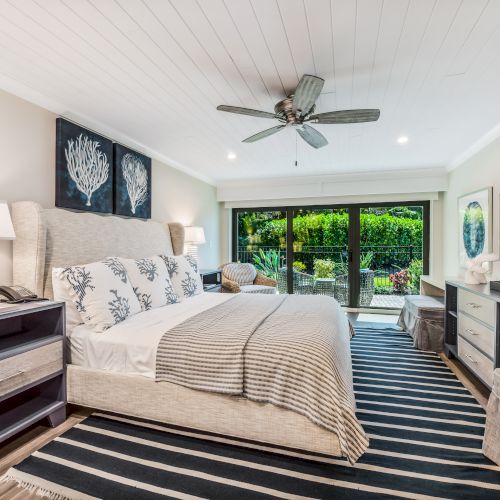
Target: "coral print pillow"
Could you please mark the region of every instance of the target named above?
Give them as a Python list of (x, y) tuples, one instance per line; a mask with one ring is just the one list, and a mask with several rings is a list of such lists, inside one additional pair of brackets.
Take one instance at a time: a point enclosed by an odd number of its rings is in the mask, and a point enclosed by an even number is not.
[(103, 331), (112, 326), (141, 311), (141, 306), (128, 277), (125, 267), (118, 258), (112, 257), (103, 261), (79, 266), (55, 269), (53, 274), (54, 278), (61, 280), (62, 285), (66, 287), (71, 298), (85, 323), (93, 327), (95, 331)]
[(134, 291), (141, 305), (143, 311), (179, 302), (179, 299), (174, 289), (166, 267), (161, 257), (157, 256), (135, 260), (131, 259), (120, 259), (126, 270)]
[(186, 255), (180, 256), (170, 256), (162, 255), (161, 257), (165, 263), (166, 266), (175, 291), (180, 298), (188, 298), (203, 292), (203, 285), (198, 270), (197, 262), (191, 257)]

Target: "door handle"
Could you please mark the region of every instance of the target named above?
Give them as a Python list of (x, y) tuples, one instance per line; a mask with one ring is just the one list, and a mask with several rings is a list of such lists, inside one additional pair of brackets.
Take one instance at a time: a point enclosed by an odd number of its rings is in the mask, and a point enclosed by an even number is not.
[(20, 375), (24, 374), (24, 371), (17, 371), (5, 377), (1, 378), (0, 379), (0, 383), (7, 381)]
[(475, 336), (479, 335), (479, 333), (478, 333), (473, 330), (469, 328), (465, 330), (465, 332)]
[(475, 309), (483, 307), (479, 304), (472, 302), (470, 302), (466, 304), (467, 306), (472, 308)]

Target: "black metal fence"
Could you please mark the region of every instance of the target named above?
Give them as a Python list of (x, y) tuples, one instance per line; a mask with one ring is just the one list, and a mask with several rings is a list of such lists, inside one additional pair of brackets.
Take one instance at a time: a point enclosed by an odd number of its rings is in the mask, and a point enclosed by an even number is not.
[[(389, 278), (391, 274), (408, 268), (411, 263), (423, 259), (423, 252), (422, 247), (416, 246), (360, 246), (361, 268), (369, 268), (375, 272), (375, 287), (377, 293), (392, 293), (392, 284)], [(332, 260), (335, 264), (334, 273), (340, 275), (347, 273), (348, 259), (348, 246), (308, 246), (294, 243), (294, 268), (309, 274), (314, 275), (314, 262), (318, 259)], [(255, 245), (246, 247), (239, 247), (237, 251), (237, 261), (255, 263), (253, 255), (260, 255), (260, 251), (266, 253), (273, 250), (279, 254), (279, 266), (286, 266), (287, 262), (286, 249), (278, 246), (260, 246)]]

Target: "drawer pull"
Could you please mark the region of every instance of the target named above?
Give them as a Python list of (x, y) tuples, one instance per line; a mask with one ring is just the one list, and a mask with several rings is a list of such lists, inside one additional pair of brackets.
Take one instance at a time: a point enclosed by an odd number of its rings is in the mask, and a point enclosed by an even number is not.
[(471, 355), (467, 354), (466, 353), (466, 357), (469, 358), (472, 363), (477, 364), (477, 362)]
[(466, 303), (467, 306), (474, 309), (477, 309), (482, 307), (481, 305), (473, 302), (468, 302), (470, 303)]
[(21, 371), (17, 371), (5, 377), (0, 379), (0, 383), (1, 383), (16, 377), (25, 373), (26, 372)]
[(478, 333), (473, 330), (469, 328), (465, 330), (465, 332), (471, 335), (472, 335), (476, 336), (480, 334)]

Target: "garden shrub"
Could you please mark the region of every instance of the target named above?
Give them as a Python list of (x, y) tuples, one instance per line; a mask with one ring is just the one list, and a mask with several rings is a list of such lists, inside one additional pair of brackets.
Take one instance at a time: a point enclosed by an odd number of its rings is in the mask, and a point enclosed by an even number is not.
[(335, 264), (332, 260), (326, 259), (314, 259), (314, 274), (315, 278), (333, 278), (335, 275), (334, 271), (335, 269)]

